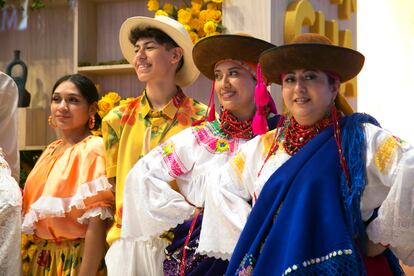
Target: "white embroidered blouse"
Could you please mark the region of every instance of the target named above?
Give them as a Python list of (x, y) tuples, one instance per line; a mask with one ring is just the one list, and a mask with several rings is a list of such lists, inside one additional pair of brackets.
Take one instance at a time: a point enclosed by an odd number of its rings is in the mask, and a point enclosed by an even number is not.
[[(242, 139), (228, 139), (220, 129), (219, 121), (208, 122), (205, 126), (198, 126), (186, 129), (171, 138), (151, 151), (137, 162), (127, 176), (124, 188), (122, 228), (121, 239), (112, 245), (107, 255), (112, 261), (117, 259), (117, 267), (122, 267), (123, 272), (143, 274), (143, 270), (148, 264), (148, 260), (159, 260), (152, 269), (148, 267), (146, 273), (153, 275), (162, 274), (162, 263), (165, 245), (158, 239), (161, 234), (192, 217), (196, 207), (204, 207), (205, 185), (210, 182), (211, 172), (216, 171), (228, 161), (239, 150), (239, 146), (246, 141)], [(170, 183), (174, 180), (179, 188), (180, 193), (171, 188)], [(130, 265), (136, 268), (125, 268)], [(121, 270), (113, 271), (118, 274)], [(137, 251), (137, 255), (132, 256)]]

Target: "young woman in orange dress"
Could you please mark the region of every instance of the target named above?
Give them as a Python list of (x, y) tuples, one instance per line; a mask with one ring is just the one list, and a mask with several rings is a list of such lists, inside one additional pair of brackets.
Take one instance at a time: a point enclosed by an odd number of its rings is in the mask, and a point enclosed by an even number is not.
[(113, 218), (113, 210), (114, 198), (110, 184), (105, 175), (105, 159), (103, 142), (101, 137), (91, 135), (91, 130), (96, 129), (100, 123), (96, 112), (99, 95), (93, 82), (82, 75), (77, 74), (65, 76), (59, 79), (53, 87), (51, 99), (51, 115), (48, 123), (59, 131), (60, 138), (47, 146), (29, 175), (25, 185), (23, 199), (23, 216), (22, 232), (28, 234), (32, 234), (35, 246), (30, 258), (23, 263), (25, 274), (32, 275), (101, 275), (106, 272), (102, 261), (105, 253), (106, 221)]

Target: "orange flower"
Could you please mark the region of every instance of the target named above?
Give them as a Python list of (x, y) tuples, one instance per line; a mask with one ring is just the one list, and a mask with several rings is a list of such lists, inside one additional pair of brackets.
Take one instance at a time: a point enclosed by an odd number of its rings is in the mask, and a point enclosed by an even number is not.
[(191, 9), (187, 8), (185, 9), (180, 9), (178, 12), (177, 19), (180, 23), (184, 24), (188, 24), (191, 18), (192, 18), (192, 14)]
[(174, 5), (170, 3), (166, 3), (163, 5), (163, 9), (167, 14), (172, 15), (174, 11)]
[(193, 44), (198, 43), (196, 42), (200, 39), (199, 38), (198, 34), (193, 31), (190, 31), (189, 34), (191, 39), (193, 43)]
[(213, 21), (207, 21), (204, 25), (203, 29), (206, 34), (208, 35), (216, 32), (217, 24)]
[(149, 0), (147, 3), (147, 7), (149, 11), (157, 11), (159, 8), (159, 4), (158, 0)]
[(126, 123), (130, 125), (132, 125), (135, 123), (136, 119), (137, 108), (140, 104), (140, 100), (136, 99), (135, 100), (128, 102), (126, 106), (125, 107), (121, 107), (120, 110), (123, 114), (121, 118), (121, 125), (125, 125)]
[(207, 4), (207, 10), (217, 10), (218, 7), (216, 3), (210, 2)]
[(197, 31), (203, 28), (204, 24), (203, 21), (202, 21), (198, 18), (194, 18), (190, 20), (189, 24), (191, 28)]

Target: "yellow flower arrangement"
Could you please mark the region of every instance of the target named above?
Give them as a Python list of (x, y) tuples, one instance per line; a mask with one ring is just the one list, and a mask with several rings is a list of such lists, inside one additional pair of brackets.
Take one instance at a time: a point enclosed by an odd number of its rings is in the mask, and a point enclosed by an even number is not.
[[(109, 112), (111, 110), (116, 107), (116, 106), (125, 104), (134, 99), (135, 98), (131, 98), (121, 99), (120, 95), (116, 92), (110, 91), (112, 92), (108, 92), (103, 96), (101, 98), (98, 102), (98, 110), (97, 112), (99, 116), (103, 119)], [(100, 136), (102, 135), (101, 128), (97, 129), (99, 130), (95, 130), (91, 131), (93, 135)]]
[(115, 92), (109, 92), (103, 96), (98, 102), (98, 115), (102, 118), (112, 109), (116, 106), (114, 105), (117, 104), (121, 99), (121, 97)]
[(148, 0), (147, 5), (149, 11), (155, 12), (155, 16), (161, 15), (168, 16), (182, 23), (188, 32), (194, 44), (203, 37), (215, 35), (222, 33), (224, 28), (222, 24), (222, 4), (223, 0), (191, 0), (190, 4), (183, 0), (183, 6), (178, 7), (169, 2), (164, 3), (161, 10), (161, 5), (159, 0)]

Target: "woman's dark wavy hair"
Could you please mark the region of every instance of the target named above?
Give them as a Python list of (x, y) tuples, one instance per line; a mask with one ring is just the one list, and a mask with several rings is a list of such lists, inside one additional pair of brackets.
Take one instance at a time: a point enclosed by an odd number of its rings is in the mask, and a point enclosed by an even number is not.
[[(86, 77), (80, 74), (70, 74), (60, 77), (56, 82), (53, 87), (52, 91), (52, 95), (58, 86), (65, 81), (69, 81), (75, 85), (79, 90), (81, 94), (87, 101), (89, 105), (93, 104), (98, 102), (99, 98), (99, 94), (95, 85), (93, 81)], [(95, 112), (95, 127), (90, 130), (95, 130), (99, 128), (101, 124), (101, 119), (99, 115)]]

